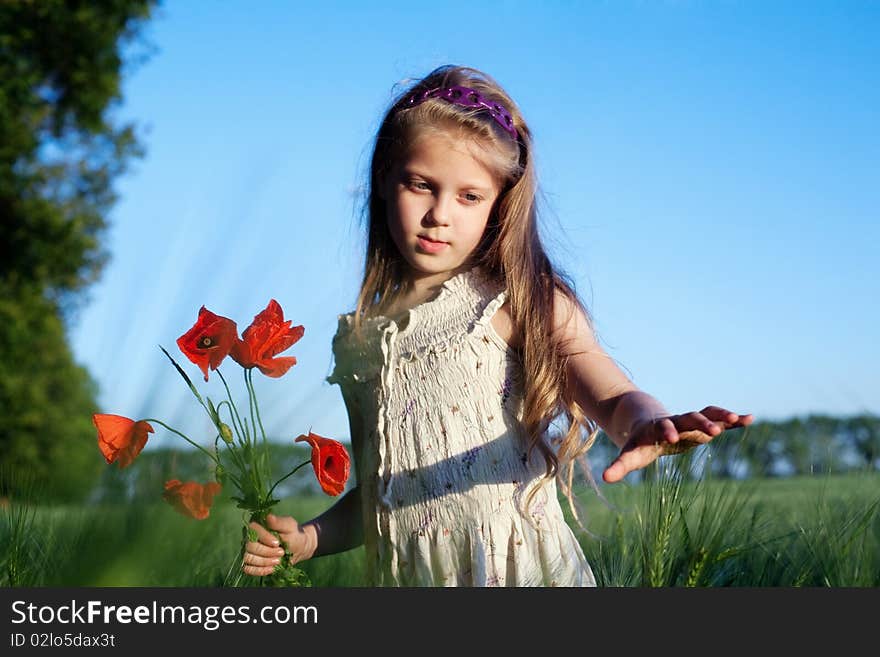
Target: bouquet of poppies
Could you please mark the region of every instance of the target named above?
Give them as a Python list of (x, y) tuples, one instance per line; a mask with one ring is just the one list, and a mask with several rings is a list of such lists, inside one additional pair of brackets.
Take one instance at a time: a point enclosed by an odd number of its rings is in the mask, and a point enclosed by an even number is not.
[[(238, 585), (245, 579), (241, 567), (246, 541), (256, 539), (249, 522), (265, 524), (266, 516), (279, 501), (273, 497), (276, 486), (310, 462), (322, 490), (335, 497), (343, 491), (350, 472), (350, 458), (344, 446), (337, 441), (310, 432), (298, 436), (294, 442), (307, 442), (311, 447), (311, 458), (270, 484), (269, 444), (262, 423), (253, 383), (254, 368), (270, 378), (280, 378), (297, 362), (295, 356), (278, 357), (304, 335), (304, 328), (284, 320), (281, 306), (273, 299), (238, 338), (236, 322), (201, 307), (196, 323), (176, 341), (181, 352), (201, 370), (207, 383), (210, 370), (217, 373), (224, 385), (226, 398), (215, 404), (210, 397), (201, 395), (185, 371), (164, 348), (160, 347), (180, 374), (216, 429), (212, 447), (203, 446), (181, 432), (154, 418), (134, 420), (119, 415), (95, 414), (92, 418), (98, 433), (98, 444), (108, 464), (115, 462), (122, 468), (129, 466), (145, 446), (154, 423), (179, 436), (206, 455), (213, 469), (213, 480), (203, 483), (173, 479), (165, 482), (163, 498), (182, 514), (200, 520), (207, 518), (214, 499), (225, 485), (231, 484), (236, 491), (232, 498), (243, 511), (242, 541), (237, 559), (231, 565), (224, 580), (225, 585)], [(227, 356), (241, 366), (248, 395), (248, 413), (240, 413), (225, 378), (218, 368)], [(289, 553), (285, 555), (271, 576), (259, 579), (261, 584), (275, 586), (309, 586), (305, 572), (289, 563)]]

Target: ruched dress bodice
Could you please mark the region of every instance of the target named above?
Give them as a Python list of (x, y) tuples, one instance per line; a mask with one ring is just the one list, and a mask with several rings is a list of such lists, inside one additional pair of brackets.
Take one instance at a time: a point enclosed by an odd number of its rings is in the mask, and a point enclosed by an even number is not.
[(353, 338), (353, 313), (341, 315), (333, 344), (335, 367), (327, 382), (340, 384), (350, 417), (361, 425), (352, 427), (353, 452), (362, 505), (369, 585), (401, 586), (595, 586), (595, 578), (576, 539), (563, 517), (554, 480), (546, 483), (526, 506), (527, 493), (544, 478), (545, 462), (537, 449), (528, 455), (526, 432), (521, 424), (523, 393), (522, 368), (518, 356), (492, 327), (490, 319), (507, 298), (504, 288), (476, 267), (447, 279), (434, 298), (410, 309), (403, 329), (384, 315), (366, 319), (363, 344)]

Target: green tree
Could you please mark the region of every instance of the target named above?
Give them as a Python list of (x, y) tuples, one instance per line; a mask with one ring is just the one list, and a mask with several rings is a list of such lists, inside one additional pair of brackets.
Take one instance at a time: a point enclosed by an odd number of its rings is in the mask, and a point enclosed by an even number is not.
[(845, 430), (852, 447), (863, 460), (865, 466), (869, 469), (877, 467), (880, 456), (880, 420), (867, 414), (857, 415), (844, 421)]
[(787, 435), (785, 423), (769, 421), (756, 424), (751, 427), (750, 439), (742, 443), (741, 454), (748, 464), (749, 476), (780, 476), (780, 466), (784, 459), (784, 447)]
[(809, 474), (814, 465), (813, 456), (813, 448), (809, 431), (803, 420), (797, 416), (782, 424), (782, 452), (785, 459), (791, 467), (794, 474), (802, 475)]
[[(0, 3), (0, 463), (28, 474), (40, 491), (71, 497), (85, 493), (102, 467), (89, 417), (95, 410), (95, 387), (86, 370), (75, 363), (67, 342), (67, 324), (88, 285), (97, 279), (108, 257), (101, 244), (108, 212), (117, 199), (111, 184), (125, 170), (130, 159), (143, 155), (132, 124), (118, 125), (111, 112), (121, 101), (122, 49), (139, 41), (137, 37), (155, 5), (155, 0), (110, 0), (100, 3), (70, 0), (5, 0)], [(0, 494), (17, 494), (16, 484), (7, 478)]]
[(841, 471), (843, 445), (841, 440), (840, 429), (843, 421), (834, 417), (818, 414), (809, 414), (804, 422), (811, 451), (810, 474), (825, 472), (837, 472)]

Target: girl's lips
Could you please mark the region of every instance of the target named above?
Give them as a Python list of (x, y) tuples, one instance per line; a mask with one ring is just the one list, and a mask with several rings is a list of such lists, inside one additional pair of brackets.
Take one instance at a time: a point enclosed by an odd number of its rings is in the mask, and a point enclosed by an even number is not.
[(418, 238), (418, 246), (424, 251), (428, 253), (438, 253), (447, 247), (449, 243), (443, 242), (436, 242), (420, 236)]

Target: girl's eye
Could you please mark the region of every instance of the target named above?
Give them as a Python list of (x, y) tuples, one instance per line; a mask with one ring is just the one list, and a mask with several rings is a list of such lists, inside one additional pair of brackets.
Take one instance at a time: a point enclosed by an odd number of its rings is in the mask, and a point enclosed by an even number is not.
[[(431, 188), (429, 183), (419, 180), (409, 180), (408, 185), (412, 188), (421, 191), (430, 191)], [(468, 203), (475, 204), (483, 200), (481, 196), (473, 193), (465, 193), (464, 198)]]

